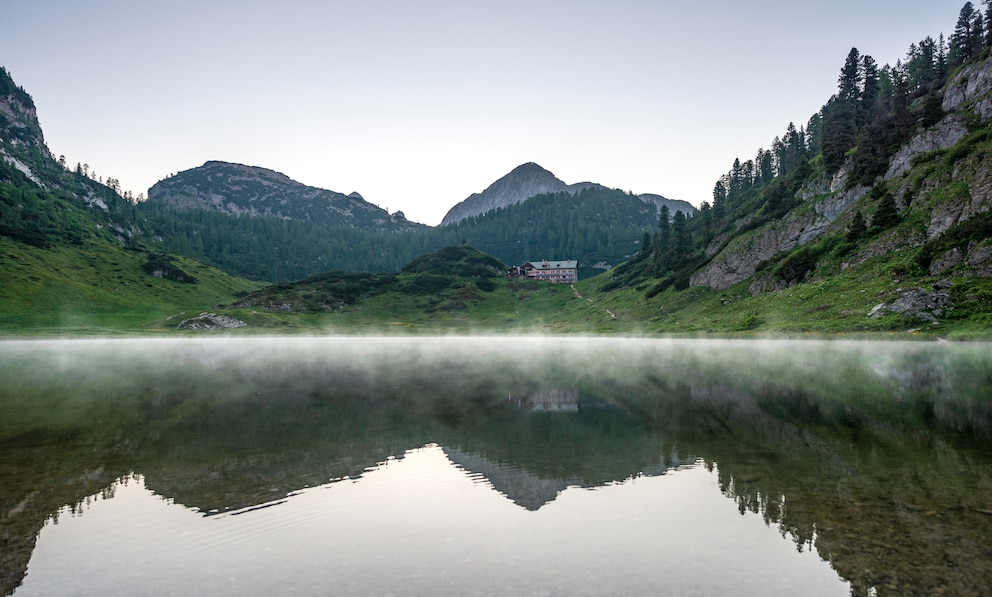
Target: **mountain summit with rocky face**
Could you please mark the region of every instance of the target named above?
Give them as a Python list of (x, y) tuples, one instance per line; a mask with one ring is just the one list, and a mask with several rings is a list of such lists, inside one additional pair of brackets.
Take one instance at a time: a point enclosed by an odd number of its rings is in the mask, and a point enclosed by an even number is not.
[(274, 216), (285, 219), (309, 221), (335, 227), (404, 230), (418, 227), (398, 213), (391, 215), (385, 210), (366, 201), (357, 192), (349, 195), (302, 184), (281, 173), (261, 167), (216, 161), (208, 161), (202, 166), (181, 172), (157, 183), (149, 189), (148, 200), (179, 209), (200, 209), (223, 212), (233, 215)]
[[(469, 217), (482, 214), (494, 209), (519, 203), (537, 195), (569, 191), (570, 187), (547, 170), (535, 163), (530, 162), (519, 166), (487, 187), (483, 192), (473, 194), (450, 209), (441, 222), (442, 226), (454, 223)], [(580, 183), (583, 189), (592, 183)]]
[(37, 115), (36, 108), (32, 98), (25, 90), (14, 82), (5, 68), (0, 67), (0, 138), (9, 142), (14, 145), (24, 145), (32, 147), (40, 151), (46, 156), (50, 156)]
[[(473, 194), (450, 209), (441, 222), (442, 226), (452, 224), (469, 217), (480, 215), (497, 208), (504, 208), (514, 204), (523, 202), (535, 196), (565, 192), (573, 195), (587, 188), (608, 188), (603, 185), (591, 182), (568, 184), (560, 180), (552, 173), (536, 163), (529, 162), (514, 168), (511, 172), (494, 182), (482, 192)], [(687, 214), (695, 213), (695, 208), (685, 201), (671, 200), (658, 195), (640, 195), (641, 199), (650, 204), (655, 204), (658, 210), (662, 204), (668, 205), (670, 212), (681, 211)]]

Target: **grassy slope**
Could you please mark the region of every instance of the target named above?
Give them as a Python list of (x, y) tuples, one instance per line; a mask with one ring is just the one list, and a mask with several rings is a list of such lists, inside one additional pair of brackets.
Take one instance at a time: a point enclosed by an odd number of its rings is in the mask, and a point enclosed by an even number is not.
[[(197, 284), (185, 284), (151, 277), (141, 269), (145, 256), (105, 244), (84, 251), (64, 248), (40, 250), (0, 238), (0, 333), (11, 335), (44, 334), (173, 333), (180, 314), (209, 310), (245, 320), (250, 327), (221, 333), (326, 333), (359, 334), (531, 333), (704, 335), (711, 334), (880, 334), (908, 337), (990, 338), (992, 327), (988, 313), (966, 313), (933, 326), (891, 315), (871, 320), (867, 315), (874, 305), (894, 299), (896, 287), (915, 285), (922, 280), (900, 275), (900, 258), (877, 257), (832, 276), (817, 278), (781, 291), (750, 295), (747, 282), (720, 292), (697, 288), (679, 292), (668, 290), (649, 299), (635, 288), (600, 293), (606, 274), (577, 283), (575, 293), (569, 286), (496, 280), (493, 292), (470, 292), (467, 300), (454, 300), (458, 289), (443, 295), (423, 296), (394, 292), (375, 296), (337, 311), (318, 313), (293, 313), (256, 308), (218, 309), (216, 305), (233, 303), (235, 293), (253, 289), (252, 284), (191, 261), (180, 261), (183, 268), (201, 281)], [(992, 287), (992, 282), (951, 279), (960, 285)]]
[(97, 334), (146, 331), (152, 326), (160, 327), (166, 319), (185, 311), (209, 308), (217, 304), (231, 302), (235, 293), (256, 289), (258, 285), (229, 275), (190, 260), (177, 260), (183, 269), (200, 280), (195, 284), (186, 284), (150, 276), (141, 268), (147, 258), (144, 253), (127, 251), (110, 242), (96, 241), (84, 248), (57, 247), (50, 249), (39, 249), (0, 237), (0, 333), (14, 335), (41, 334)]
[[(939, 325), (931, 325), (919, 320), (890, 313), (874, 320), (867, 315), (876, 304), (893, 301), (898, 287), (927, 286), (929, 279), (904, 275), (901, 265), (910, 255), (894, 257), (877, 257), (834, 275), (816, 278), (780, 291), (751, 295), (748, 288), (750, 280), (722, 291), (694, 288), (679, 292), (669, 290), (649, 299), (640, 291), (627, 289), (604, 293), (594, 290), (605, 282), (605, 275), (579, 284), (579, 289), (593, 299), (599, 312), (612, 311), (617, 319), (594, 325), (592, 331), (639, 334), (686, 334), (807, 335), (866, 334), (908, 338), (992, 339), (992, 316), (982, 307), (966, 300), (967, 295), (992, 292), (992, 280), (950, 278), (957, 285), (951, 295), (959, 300), (957, 305)], [(561, 314), (556, 324), (563, 327), (576, 323), (582, 325), (599, 315), (596, 311), (590, 316), (570, 310)]]
[(925, 286), (932, 280), (921, 274), (913, 275), (914, 250), (872, 258), (841, 271), (838, 263), (821, 263), (819, 273), (807, 282), (779, 291), (750, 295), (747, 281), (723, 291), (694, 288), (679, 292), (668, 290), (650, 298), (635, 288), (600, 292), (608, 274), (579, 282), (575, 288), (544, 283), (494, 280), (496, 289), (484, 293), (468, 285), (438, 294), (387, 292), (334, 311), (297, 313), (257, 308), (216, 308), (221, 304), (232, 304), (236, 295), (259, 287), (190, 260), (179, 260), (180, 267), (200, 280), (196, 285), (151, 277), (142, 270), (146, 254), (124, 250), (112, 243), (97, 243), (86, 249), (60, 247), (43, 250), (0, 238), (0, 333), (9, 335), (52, 334), (174, 333), (180, 316), (210, 310), (248, 321), (249, 327), (223, 333), (433, 333), (693, 334), (881, 334), (911, 337), (992, 338), (992, 315), (982, 308), (968, 305), (966, 295), (992, 296), (992, 280), (953, 278), (958, 307), (936, 327), (892, 314), (874, 320), (867, 316), (873, 306), (895, 299), (897, 287)]

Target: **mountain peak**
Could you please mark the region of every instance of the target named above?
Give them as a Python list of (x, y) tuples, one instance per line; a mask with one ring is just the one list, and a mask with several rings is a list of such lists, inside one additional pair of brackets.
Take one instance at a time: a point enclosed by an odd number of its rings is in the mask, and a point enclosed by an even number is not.
[(184, 171), (157, 183), (148, 190), (148, 200), (181, 209), (201, 209), (228, 213), (233, 215), (272, 216), (284, 219), (316, 222), (327, 226), (375, 229), (407, 229), (411, 225), (404, 220), (390, 216), (386, 211), (363, 200), (357, 192), (348, 195), (320, 188), (307, 186), (282, 173), (262, 167), (212, 160), (199, 167)]
[[(556, 177), (552, 172), (533, 162), (528, 162), (518, 166), (486, 188), (482, 193), (476, 193), (451, 208), (441, 222), (442, 226), (455, 223), (466, 218), (484, 214), (495, 208), (504, 208), (527, 200), (538, 195), (563, 192), (573, 195), (590, 188), (608, 188), (600, 184), (591, 182), (567, 184)], [(691, 214), (695, 212), (695, 208), (685, 201), (671, 200), (658, 195), (645, 194), (640, 196), (641, 200), (660, 208), (662, 204), (667, 205), (673, 215), (676, 210)]]
[(482, 193), (475, 193), (449, 210), (442, 221), (442, 225), (454, 223), (471, 216), (483, 214), (495, 208), (504, 207), (524, 201), (536, 195), (568, 191), (570, 186), (555, 177), (553, 173), (533, 162), (527, 162), (517, 167), (491, 184)]
[(4, 139), (9, 139), (14, 145), (23, 144), (41, 150), (46, 156), (50, 156), (44, 138), (40, 124), (37, 117), (36, 108), (32, 98), (25, 90), (14, 82), (6, 68), (0, 66), (0, 132)]

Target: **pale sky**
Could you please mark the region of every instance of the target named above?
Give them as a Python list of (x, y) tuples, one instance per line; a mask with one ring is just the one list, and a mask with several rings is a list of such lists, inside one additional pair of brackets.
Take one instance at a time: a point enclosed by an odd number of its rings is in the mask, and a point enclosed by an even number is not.
[(305, 184), (347, 193), (358, 191), (367, 201), (435, 226), (450, 207), (525, 162), (537, 162), (568, 183), (591, 181), (639, 193), (655, 193), (696, 204), (710, 199), (714, 183), (738, 157), (749, 160), (792, 122), (802, 126), (834, 92), (839, 71), (851, 46), (873, 56), (880, 65), (904, 58), (909, 45), (929, 35), (950, 35), (964, 0), (770, 0), (697, 2), (657, 0), (488, 1), (286, 0), (277, 1), (0, 0), (0, 62), (34, 98), (49, 148), (72, 164), (85, 162), (102, 177), (112, 176), (136, 195), (168, 175), (215, 159), (271, 168)]

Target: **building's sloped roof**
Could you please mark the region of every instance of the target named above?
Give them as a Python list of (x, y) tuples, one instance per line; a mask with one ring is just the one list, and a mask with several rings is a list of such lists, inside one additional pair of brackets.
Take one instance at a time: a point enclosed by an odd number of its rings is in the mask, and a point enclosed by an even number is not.
[(527, 262), (537, 270), (550, 269), (573, 269), (577, 268), (577, 260), (566, 260), (562, 261), (533, 261)]

